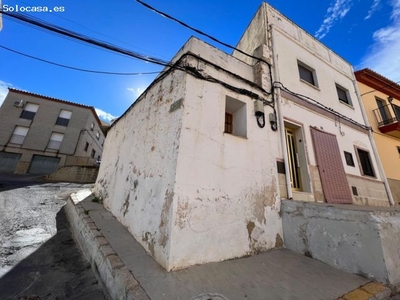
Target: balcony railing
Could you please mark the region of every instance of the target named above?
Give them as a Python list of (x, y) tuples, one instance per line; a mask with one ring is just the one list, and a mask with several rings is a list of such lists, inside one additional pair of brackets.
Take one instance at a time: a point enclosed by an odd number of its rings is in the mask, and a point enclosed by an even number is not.
[(400, 119), (400, 107), (395, 105), (391, 104), (379, 107), (373, 111), (378, 124), (378, 127), (380, 127), (393, 124), (395, 123), (399, 123)]

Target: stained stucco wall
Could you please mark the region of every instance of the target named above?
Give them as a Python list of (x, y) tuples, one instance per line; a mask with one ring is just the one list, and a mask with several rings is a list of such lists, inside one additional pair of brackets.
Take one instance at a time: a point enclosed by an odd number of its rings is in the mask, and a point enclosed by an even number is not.
[[(280, 152), (278, 133), (272, 131), (268, 125), (264, 128), (258, 128), (254, 114), (254, 99), (229, 90), (218, 84), (211, 83), (188, 76), (186, 89), (192, 91), (185, 99), (174, 196), (174, 219), (172, 223), (172, 232), (171, 263), (175, 268), (238, 257), (281, 246), (282, 242), (281, 220), (279, 214), (280, 202), (276, 158)], [(246, 103), (247, 133), (246, 137), (239, 137), (224, 132), (226, 96)], [(198, 45), (202, 57), (206, 57), (224, 66), (233, 73), (248, 76), (252, 74), (252, 67), (225, 55), (221, 57), (220, 52), (208, 46)], [(208, 74), (236, 87), (244, 88), (254, 92), (258, 91), (236, 79), (207, 65), (202, 65), (202, 69)], [(272, 109), (266, 106), (265, 111), (267, 118)]]
[[(104, 199), (105, 206), (122, 222), (149, 253), (167, 270), (183, 268), (191, 265), (233, 258), (283, 245), (276, 163), (278, 150), (278, 135), (267, 126), (262, 129), (258, 127), (254, 114), (254, 100), (217, 84), (176, 71), (148, 89), (142, 99), (112, 126), (108, 134), (95, 192)], [(228, 84), (260, 94), (259, 90), (245, 81), (253, 79), (253, 68), (196, 39), (191, 39), (181, 50), (178, 55), (188, 52), (195, 54), (223, 68), (216, 68), (204, 61), (191, 57), (186, 57), (185, 65), (199, 68), (203, 76), (211, 76)], [(226, 96), (242, 102), (246, 106), (245, 111), (247, 133), (244, 138), (224, 133)], [(172, 102), (182, 99), (182, 106), (173, 112), (169, 112)], [(229, 72), (242, 76), (243, 80), (233, 76)], [(266, 107), (266, 113), (272, 112), (272, 108)]]
[(400, 255), (398, 248), (400, 241), (400, 224), (399, 219), (400, 211), (391, 209), (381, 209), (361, 208), (336, 205), (316, 204), (284, 200), (282, 204), (282, 215), (285, 246), (293, 251), (307, 255), (348, 272), (359, 274), (381, 282), (387, 283), (398, 289), (400, 288)]
[(105, 207), (111, 211), (122, 224), (126, 226), (136, 239), (162, 266), (168, 269), (168, 263), (170, 243), (170, 226), (176, 173), (176, 164), (179, 146), (182, 114), (184, 110), (180, 109), (169, 112), (171, 104), (180, 99), (185, 97), (186, 90), (184, 84), (186, 75), (182, 72), (175, 71), (162, 81), (149, 88), (145, 93), (109, 131), (105, 144), (101, 165), (95, 187), (95, 193), (103, 198)]

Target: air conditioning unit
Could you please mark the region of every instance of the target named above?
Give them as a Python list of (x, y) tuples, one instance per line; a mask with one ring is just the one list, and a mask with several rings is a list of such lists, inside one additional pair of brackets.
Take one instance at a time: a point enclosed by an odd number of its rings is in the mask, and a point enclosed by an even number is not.
[(21, 110), (24, 106), (24, 101), (22, 100), (18, 101), (15, 101), (14, 103), (14, 107), (19, 108), (21, 108)]

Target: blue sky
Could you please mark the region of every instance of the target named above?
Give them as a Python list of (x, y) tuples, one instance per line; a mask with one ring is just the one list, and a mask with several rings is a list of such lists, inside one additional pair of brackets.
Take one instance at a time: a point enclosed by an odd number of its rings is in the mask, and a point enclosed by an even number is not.
[[(400, 0), (269, 0), (270, 4), (352, 64), (355, 70), (368, 67), (394, 81), (400, 81)], [(73, 0), (2, 0), (3, 9), (32, 6), (63, 7), (64, 12), (36, 12), (29, 15), (51, 23), (118, 46), (168, 61), (183, 45), (189, 37), (197, 34), (149, 10), (133, 0), (121, 0), (105, 2), (90, 0), (81, 1)], [(98, 109), (99, 116), (107, 120), (122, 114), (151, 82), (156, 75), (123, 76), (86, 73), (62, 68), (27, 58), (0, 48), (0, 104), (4, 99), (8, 86), (44, 95), (93, 106)], [(100, 49), (46, 32), (13, 20), (3, 16), (3, 28), (0, 32), (0, 45), (35, 57), (78, 68), (114, 72), (151, 72), (160, 71), (162, 67)], [(236, 45), (261, 3), (259, 0), (205, 0), (199, 1), (177, 0), (145, 0), (145, 2), (231, 45)], [(215, 45), (226, 52), (231, 53), (230, 49)], [(201, 36), (199, 37), (212, 44), (212, 42)]]

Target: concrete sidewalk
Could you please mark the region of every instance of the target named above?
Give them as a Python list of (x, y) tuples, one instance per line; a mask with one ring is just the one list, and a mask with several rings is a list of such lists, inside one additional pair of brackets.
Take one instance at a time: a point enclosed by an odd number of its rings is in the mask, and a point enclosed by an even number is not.
[[(363, 290), (357, 289), (366, 285), (370, 280), (338, 270), (318, 261), (297, 254), (286, 249), (280, 249), (256, 255), (251, 257), (197, 266), (168, 273), (150, 256), (124, 227), (100, 204), (93, 202), (89, 191), (83, 192), (71, 196), (66, 207), (72, 230), (87, 258), (104, 282), (113, 298), (162, 300), (178, 299), (187, 300), (224, 299), (235, 300), (252, 299), (257, 300), (276, 299), (302, 299), (306, 300), (319, 299), (337, 299), (348, 293), (343, 299), (386, 299), (390, 294), (390, 290), (381, 285), (367, 285)], [(351, 297), (352, 290), (356, 297)]]

